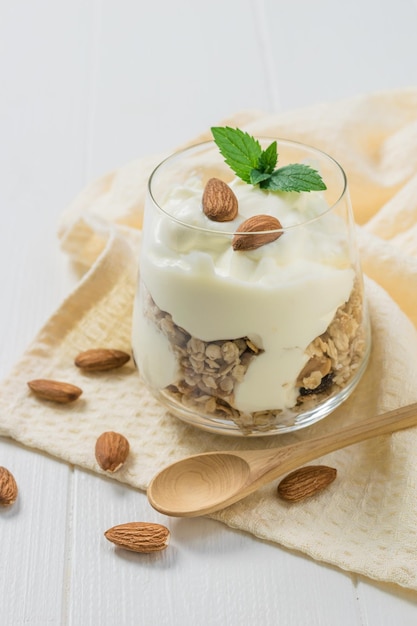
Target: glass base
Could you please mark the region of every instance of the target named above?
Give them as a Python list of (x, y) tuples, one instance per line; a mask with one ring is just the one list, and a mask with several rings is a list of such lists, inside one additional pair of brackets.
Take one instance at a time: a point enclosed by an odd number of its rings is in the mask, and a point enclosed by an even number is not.
[(162, 391), (155, 394), (156, 398), (168, 409), (171, 414), (186, 423), (206, 431), (216, 434), (229, 435), (243, 437), (262, 437), (293, 432), (311, 425), (326, 417), (344, 402), (351, 394), (359, 382), (366, 368), (369, 359), (370, 349), (370, 343), (362, 361), (355, 374), (339, 392), (332, 395), (313, 408), (304, 411), (300, 406), (298, 411), (290, 409), (277, 415), (274, 422), (269, 421), (264, 424), (257, 425), (240, 423), (235, 423), (232, 419), (219, 417), (215, 415), (197, 411), (197, 409), (187, 407), (177, 401), (169, 394)]

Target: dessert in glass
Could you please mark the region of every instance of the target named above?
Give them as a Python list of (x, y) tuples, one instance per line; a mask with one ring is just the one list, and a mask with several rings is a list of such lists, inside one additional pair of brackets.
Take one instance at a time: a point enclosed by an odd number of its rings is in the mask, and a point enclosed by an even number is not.
[(297, 163), (319, 174), (324, 183), (315, 191), (268, 189), (267, 176), (254, 167), (249, 184), (234, 174), (214, 142), (206, 142), (178, 152), (161, 163), (150, 177), (145, 210), (138, 290), (134, 308), (132, 337), (135, 362), (146, 384), (173, 415), (190, 424), (215, 433), (248, 436), (271, 435), (300, 429), (328, 415), (348, 397), (364, 373), (370, 349), (370, 331), (346, 177), (336, 160), (316, 149), (290, 140), (256, 139), (264, 154), (272, 143), (278, 142), (279, 164), (286, 173)]

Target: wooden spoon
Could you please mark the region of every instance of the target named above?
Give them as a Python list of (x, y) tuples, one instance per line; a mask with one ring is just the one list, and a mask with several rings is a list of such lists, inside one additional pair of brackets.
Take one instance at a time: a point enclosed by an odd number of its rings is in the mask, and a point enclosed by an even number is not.
[(194, 455), (181, 460), (165, 468), (152, 479), (147, 492), (149, 502), (155, 509), (167, 515), (181, 517), (191, 517), (212, 513), (236, 502), (276, 478), (312, 460), (336, 450), (376, 436), (388, 434), (417, 424), (417, 403), (409, 405), (363, 421), (317, 438), (282, 447), (263, 450), (239, 450), (211, 452)]

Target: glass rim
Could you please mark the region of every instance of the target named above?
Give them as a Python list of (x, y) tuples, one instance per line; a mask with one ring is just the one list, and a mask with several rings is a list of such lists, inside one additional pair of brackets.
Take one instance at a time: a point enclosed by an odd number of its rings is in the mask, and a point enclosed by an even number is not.
[[(298, 223), (271, 230), (266, 230), (245, 232), (234, 230), (223, 230), (191, 224), (171, 214), (165, 209), (160, 204), (156, 199), (152, 190), (152, 183), (154, 178), (164, 165), (175, 158), (180, 157), (184, 154), (190, 152), (194, 149), (212, 146), (216, 146), (214, 140), (208, 140), (190, 145), (171, 153), (161, 161), (154, 168), (148, 179), (147, 188), (149, 196), (156, 207), (171, 220), (182, 226), (199, 232), (213, 234), (220, 236), (233, 236), (237, 234), (240, 236), (253, 236), (254, 234), (275, 233), (282, 233), (308, 225), (319, 220), (332, 211), (342, 200), (347, 193), (348, 187), (346, 174), (343, 168), (337, 160), (323, 150), (302, 142), (294, 140), (276, 137), (258, 135), (254, 137), (259, 141), (268, 140), (277, 142), (279, 151), (279, 146), (283, 144), (297, 148), (309, 150), (316, 153), (326, 160), (332, 163), (339, 172), (342, 178), (341, 191), (335, 202), (329, 205), (327, 209), (318, 215)], [(315, 193), (314, 191), (300, 193)], [(220, 150), (219, 152), (220, 159), (222, 157)]]

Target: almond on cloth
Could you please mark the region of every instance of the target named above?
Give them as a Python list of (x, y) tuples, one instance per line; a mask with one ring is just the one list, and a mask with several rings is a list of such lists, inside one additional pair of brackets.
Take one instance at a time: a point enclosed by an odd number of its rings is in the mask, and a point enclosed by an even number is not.
[(322, 465), (312, 465), (296, 469), (281, 480), (278, 486), (277, 490), (279, 497), (287, 501), (296, 502), (303, 500), (316, 494), (323, 490), (335, 480), (337, 475), (337, 469)]
[(74, 362), (76, 366), (86, 371), (92, 372), (95, 371), (105, 371), (121, 367), (130, 360), (130, 355), (123, 351), (114, 349), (109, 349), (99, 348), (97, 349), (89, 349), (78, 354)]
[(10, 471), (6, 468), (0, 466), (0, 505), (5, 506), (10, 506), (16, 501), (18, 493), (18, 488), (14, 477)]
[(106, 431), (99, 436), (95, 445), (95, 457), (100, 467), (104, 470), (110, 472), (114, 472), (121, 468), (128, 456), (130, 448), (128, 440), (122, 434), (111, 431)]
[(232, 246), (235, 251), (243, 251), (256, 249), (279, 238), (283, 233), (281, 224), (279, 220), (273, 216), (269, 215), (256, 215), (247, 219), (240, 224), (232, 241)]
[(112, 527), (104, 533), (105, 537), (111, 542), (118, 546), (131, 551), (142, 553), (150, 553), (163, 550), (168, 546), (170, 535), (169, 529), (160, 524), (144, 522), (131, 522)]
[(63, 404), (69, 403), (77, 400), (82, 393), (82, 389), (77, 386), (65, 382), (43, 379), (38, 379), (27, 382), (28, 386), (37, 397), (47, 400)]
[(209, 219), (219, 222), (231, 221), (238, 215), (238, 201), (232, 189), (223, 181), (217, 178), (212, 178), (207, 181), (202, 198), (203, 211)]

